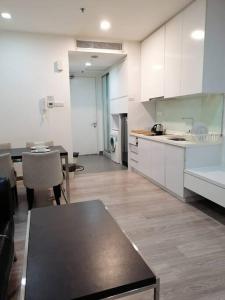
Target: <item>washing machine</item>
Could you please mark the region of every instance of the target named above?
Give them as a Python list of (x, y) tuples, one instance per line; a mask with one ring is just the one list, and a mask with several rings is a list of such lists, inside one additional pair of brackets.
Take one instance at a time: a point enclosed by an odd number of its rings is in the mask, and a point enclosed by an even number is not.
[(119, 131), (115, 130), (112, 130), (110, 136), (110, 146), (111, 160), (117, 163), (121, 163), (121, 152), (119, 138)]

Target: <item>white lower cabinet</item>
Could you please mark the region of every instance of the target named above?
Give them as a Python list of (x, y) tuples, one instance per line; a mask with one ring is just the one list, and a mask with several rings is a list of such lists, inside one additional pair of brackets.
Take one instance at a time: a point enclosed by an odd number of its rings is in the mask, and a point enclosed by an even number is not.
[(165, 147), (166, 145), (162, 143), (154, 142), (150, 141), (151, 153), (151, 157), (150, 162), (151, 160), (150, 169), (150, 177), (155, 181), (164, 186), (165, 184)]
[(152, 179), (162, 185), (166, 184), (165, 183), (164, 166), (164, 144), (147, 140), (143, 139), (139, 139), (138, 147), (139, 151), (139, 158), (138, 162), (139, 162), (138, 170), (146, 176)]
[(184, 195), (184, 148), (179, 147), (149, 140), (140, 138), (138, 140), (138, 154), (134, 153), (130, 150), (130, 163), (132, 167), (140, 172), (144, 175), (158, 183), (162, 186), (166, 187), (167, 189), (181, 197), (185, 196)]
[(184, 148), (168, 145), (166, 145), (165, 158), (165, 184), (166, 188), (167, 188), (174, 193), (182, 197), (184, 196)]
[(151, 177), (151, 154), (152, 156), (151, 145), (152, 144), (150, 141), (143, 139), (139, 139), (138, 145), (139, 153), (139, 168), (138, 166), (139, 171), (145, 175), (146, 176)]

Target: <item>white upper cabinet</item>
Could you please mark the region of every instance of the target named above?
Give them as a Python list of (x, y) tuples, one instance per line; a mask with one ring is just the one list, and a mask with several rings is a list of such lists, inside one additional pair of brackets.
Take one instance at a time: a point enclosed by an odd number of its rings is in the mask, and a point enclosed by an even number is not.
[(225, 93), (225, 36), (224, 32), (225, 24), (225, 0), (196, 0), (180, 13), (168, 22), (143, 42), (141, 48), (141, 69), (142, 73), (141, 80), (141, 101), (148, 101), (149, 99), (163, 96), (167, 98), (196, 94), (207, 93)]
[(203, 83), (203, 74), (204, 52), (205, 21), (206, 15), (206, 0), (197, 0), (188, 7), (183, 11), (183, 18), (182, 41), (182, 47), (181, 80), (181, 88), (180, 95), (188, 95), (193, 94), (202, 93)]
[(206, 18), (205, 41), (204, 63), (203, 76), (203, 93), (225, 93), (225, 33), (224, 35), (225, 27), (225, 0), (208, 0), (207, 3)]
[(181, 62), (182, 56), (181, 58), (182, 48), (182, 14), (179, 14), (166, 24), (165, 35), (165, 72), (164, 89), (165, 87), (164, 94), (165, 98), (175, 97), (180, 95), (181, 79)]
[(127, 71), (128, 73), (127, 66), (127, 60), (125, 59), (120, 63), (116, 65), (110, 70), (109, 81), (109, 96), (110, 100), (114, 100), (120, 98), (127, 97), (128, 93), (127, 82)]
[(164, 96), (164, 62), (165, 40), (165, 27), (163, 26), (158, 30), (152, 34), (152, 35), (142, 42), (141, 49), (141, 101), (147, 101), (152, 98), (155, 98)]

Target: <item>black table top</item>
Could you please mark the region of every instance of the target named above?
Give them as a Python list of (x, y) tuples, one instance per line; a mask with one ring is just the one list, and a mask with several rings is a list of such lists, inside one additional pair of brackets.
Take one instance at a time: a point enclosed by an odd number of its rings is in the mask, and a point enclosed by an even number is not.
[[(32, 150), (29, 148), (12, 148), (10, 149), (5, 149), (0, 150), (0, 155), (6, 153), (10, 153), (11, 156), (13, 160), (16, 159), (22, 159), (22, 153), (25, 152), (29, 152)], [(62, 146), (52, 146), (48, 148), (52, 150), (57, 150), (59, 151), (61, 156), (65, 156), (69, 154), (68, 153)]]
[(25, 300), (51, 300), (100, 299), (115, 295), (154, 284), (156, 283), (156, 277), (150, 269), (114, 220), (105, 208), (101, 201), (97, 200), (56, 207), (39, 208), (31, 211), (29, 242), (27, 264)]

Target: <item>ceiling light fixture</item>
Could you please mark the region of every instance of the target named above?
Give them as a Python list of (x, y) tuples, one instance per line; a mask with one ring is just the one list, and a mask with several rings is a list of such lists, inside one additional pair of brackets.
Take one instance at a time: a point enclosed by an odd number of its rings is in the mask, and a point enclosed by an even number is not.
[(2, 18), (7, 19), (11, 19), (12, 18), (10, 13), (6, 12), (2, 12), (1, 15)]
[(102, 20), (100, 24), (100, 28), (105, 31), (109, 30), (111, 27), (111, 26), (110, 22), (106, 20)]
[(88, 67), (92, 65), (90, 62), (86, 62), (85, 65), (86, 66)]
[(204, 40), (205, 34), (206, 33), (202, 30), (195, 30), (191, 32), (191, 38), (197, 40)]

